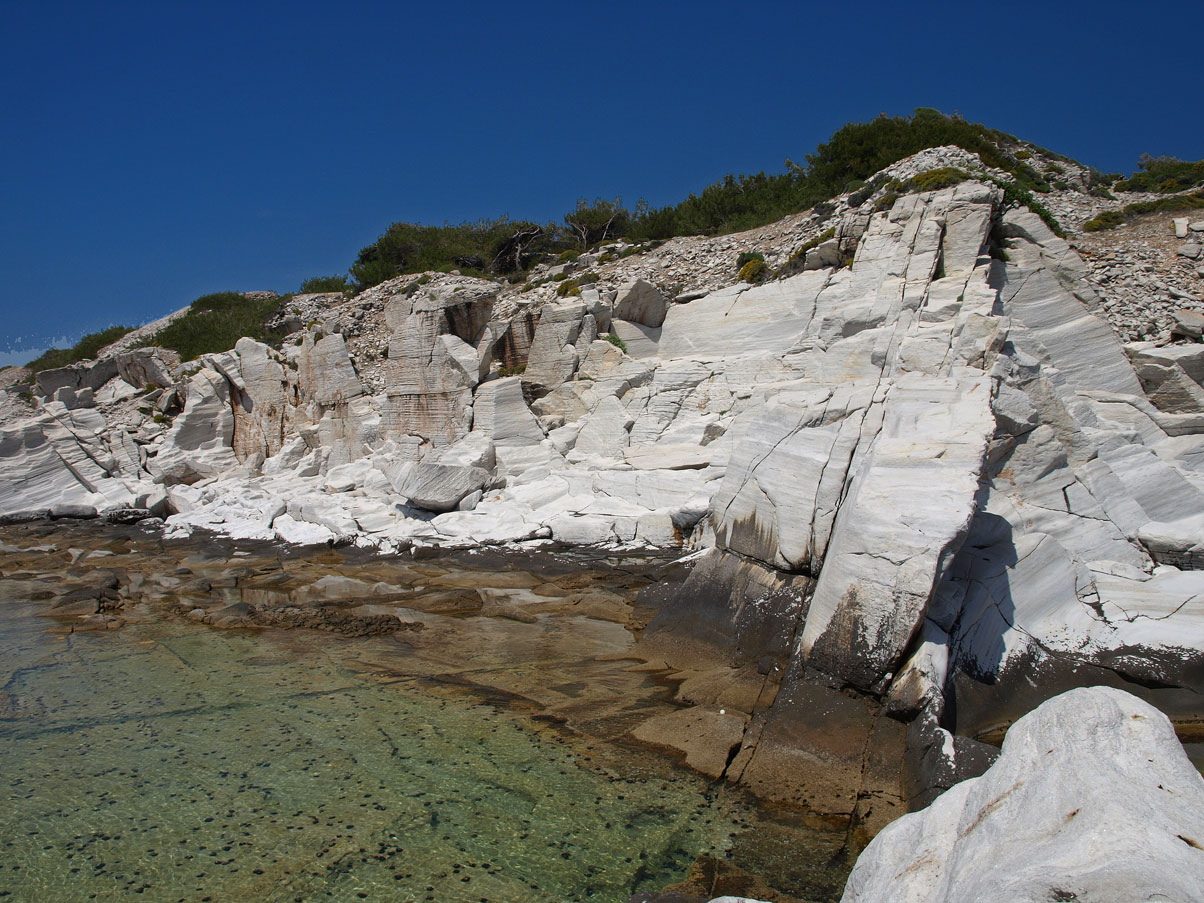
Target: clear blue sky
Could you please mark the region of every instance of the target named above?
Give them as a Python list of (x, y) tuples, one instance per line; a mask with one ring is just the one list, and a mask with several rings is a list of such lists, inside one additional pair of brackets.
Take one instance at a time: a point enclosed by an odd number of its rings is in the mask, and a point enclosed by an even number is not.
[(668, 204), (730, 172), (780, 171), (786, 156), (799, 160), (844, 123), (930, 106), (1005, 130), (1105, 169), (1131, 171), (1142, 152), (1204, 158), (1204, 121), (1199, 100), (1204, 3), (1137, 4), (1113, 2), (1003, 3), (570, 3), (70, 3), (0, 0), (0, 262), (4, 271), (0, 348), (37, 348), (117, 323), (139, 324), (218, 289), (292, 291), (307, 276), (345, 272), (357, 252), (396, 220), (441, 223), (507, 214), (542, 221), (560, 218), (581, 195)]

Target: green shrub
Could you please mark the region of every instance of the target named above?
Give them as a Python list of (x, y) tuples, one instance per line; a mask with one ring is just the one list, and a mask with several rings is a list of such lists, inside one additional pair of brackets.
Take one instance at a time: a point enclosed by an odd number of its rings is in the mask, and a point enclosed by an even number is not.
[(817, 247), (824, 242), (829, 240), (835, 237), (835, 226), (829, 228), (801, 246), (791, 255), (791, 259), (804, 258), (807, 252)]
[(802, 271), (805, 265), (805, 260), (807, 252), (835, 236), (835, 227), (831, 227), (814, 238), (806, 242), (794, 251), (785, 263), (773, 274), (774, 278), (781, 278), (793, 275)]
[(500, 366), (498, 372), (500, 377), (506, 377), (522, 375), (525, 371), (526, 366), (524, 363), (510, 367), (504, 366)]
[(100, 349), (114, 342), (131, 331), (133, 327), (113, 326), (101, 331), (86, 335), (69, 349), (49, 349), (36, 359), (25, 366), (34, 374), (44, 370), (68, 366), (79, 361), (95, 359)]
[(879, 212), (891, 209), (900, 196), (897, 192), (891, 191), (883, 195), (876, 203), (874, 208), (874, 212)]
[(1049, 184), (1041, 174), (1030, 165), (1022, 163), (1016, 166), (1011, 173), (1017, 184), (1030, 192), (1047, 193), (1051, 190)]
[(767, 279), (771, 275), (771, 271), (763, 259), (753, 259), (744, 264), (740, 270), (738, 275), (739, 281), (755, 284), (759, 283)]
[(1055, 235), (1061, 238), (1066, 238), (1066, 234), (1056, 219), (1048, 209), (1034, 198), (1031, 192), (1014, 182), (1008, 182), (992, 179), (991, 182), (1004, 191), (1004, 206), (1025, 206), (1040, 217)]
[(413, 296), (417, 292), (420, 287), (429, 283), (432, 277), (428, 274), (423, 274), (422, 276), (407, 283), (403, 291), (404, 295), (408, 298)]
[(290, 299), (292, 295), (253, 298), (237, 292), (221, 292), (200, 297), (191, 304), (187, 313), (139, 344), (146, 346), (160, 346), (178, 351), (182, 361), (192, 360), (202, 354), (231, 350), (240, 337), (248, 337), (271, 344), (277, 343), (283, 336), (280, 330), (268, 330), (264, 323)]
[(1083, 223), (1082, 228), (1084, 232), (1094, 232), (1116, 228), (1125, 222), (1124, 213), (1118, 210), (1105, 210)]
[(1128, 204), (1121, 210), (1110, 210), (1104, 211), (1084, 223), (1082, 229), (1088, 233), (1115, 228), (1123, 224), (1127, 217), (1153, 213), (1179, 212), (1204, 209), (1204, 191), (1192, 194), (1171, 196), (1149, 201)]
[(742, 270), (746, 264), (752, 261), (758, 260), (763, 262), (765, 258), (760, 252), (742, 252), (738, 257), (736, 263), (736, 268), (738, 272)]
[(1177, 212), (1194, 210), (1204, 208), (1204, 191), (1192, 194), (1161, 198), (1156, 200), (1129, 204), (1124, 207), (1124, 214), (1129, 215), (1137, 215), (1156, 212)]
[(607, 333), (602, 336), (603, 339), (616, 347), (626, 354), (627, 352), (627, 347), (624, 341), (620, 337), (613, 333)]
[(1183, 161), (1176, 158), (1163, 156), (1155, 157), (1145, 153), (1138, 162), (1139, 171), (1132, 174), (1124, 183), (1124, 187), (1117, 185), (1117, 190), (1168, 193), (1183, 191), (1204, 184), (1204, 160), (1196, 161)]
[(580, 252), (574, 249), (569, 249), (560, 253), (557, 258), (559, 263), (567, 263), (577, 260), (580, 255)]
[(597, 282), (598, 276), (592, 272), (586, 272), (574, 278), (563, 280), (557, 288), (557, 295), (562, 298), (579, 294), (582, 286)]
[(942, 167), (917, 174), (905, 183), (904, 188), (910, 191), (937, 191), (956, 185), (970, 178), (968, 173), (956, 167)]
[(545, 256), (554, 244), (554, 229), (525, 221), (511, 221), (507, 216), (494, 220), (485, 220), (457, 225), (427, 226), (411, 223), (395, 223), (371, 245), (362, 249), (349, 270), (360, 290), (403, 274), (430, 271), (448, 272), (455, 269), (470, 275), (503, 275), (526, 269)]
[(345, 292), (350, 289), (347, 275), (334, 275), (332, 276), (317, 276), (306, 279), (300, 286), (298, 294)]
[(630, 221), (630, 213), (622, 206), (621, 199), (609, 201), (598, 198), (591, 204), (583, 198), (578, 200), (576, 208), (565, 215), (563, 219), (569, 234), (583, 250), (598, 243), (626, 235)]

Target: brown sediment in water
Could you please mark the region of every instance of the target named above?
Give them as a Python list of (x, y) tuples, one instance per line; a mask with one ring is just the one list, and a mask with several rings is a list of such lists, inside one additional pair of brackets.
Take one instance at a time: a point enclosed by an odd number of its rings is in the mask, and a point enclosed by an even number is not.
[[(0, 529), (0, 566), (4, 597), (37, 598), (62, 632), (133, 627), (179, 618), (264, 637), (255, 657), (312, 656), (313, 643), (338, 644), (340, 659), (363, 680), (418, 689), (431, 699), (473, 699), (524, 715), (531, 730), (573, 747), (579, 766), (607, 776), (621, 775), (627, 761), (650, 755), (629, 733), (650, 719), (682, 710), (674, 695), (681, 682), (639, 663), (631, 654), (634, 638), (650, 616), (634, 604), (639, 591), (664, 579), (680, 579), (680, 568), (659, 557), (569, 554), (552, 550), (483, 550), (423, 559), (386, 558), (352, 548), (300, 550), (266, 544), (197, 539), (166, 543), (133, 527), (43, 523)], [(761, 893), (767, 899), (824, 899), (838, 895), (848, 864), (828, 864), (840, 852), (842, 834), (812, 831), (817, 823), (796, 812), (764, 812), (768, 824), (735, 839), (733, 873), (759, 876), (777, 889)], [(742, 797), (740, 790), (713, 782), (710, 792)], [(339, 634), (322, 640), (315, 630)]]

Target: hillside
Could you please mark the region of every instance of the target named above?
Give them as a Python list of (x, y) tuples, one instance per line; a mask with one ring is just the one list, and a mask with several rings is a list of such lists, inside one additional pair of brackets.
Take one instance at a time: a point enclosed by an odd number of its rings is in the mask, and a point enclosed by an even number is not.
[[(830, 144), (790, 178), (848, 190), (745, 231), (724, 232), (739, 216), (717, 217), (714, 234), (645, 239), (634, 228), (570, 254), (534, 257), (520, 273), (404, 272), (355, 291), (247, 298), (269, 343), (248, 338), (182, 363), (174, 350), (124, 339), (96, 361), (41, 371), (24, 397), (12, 390), (0, 440), (0, 515), (12, 522), (44, 517), (107, 517), (170, 538), (207, 535), (294, 544), (351, 544), (392, 556), (489, 546), (652, 550), (690, 556), (688, 577), (650, 592), (651, 621), (630, 624), (644, 668), (678, 684), (679, 711), (639, 723), (630, 735), (773, 802), (848, 825), (851, 847), (993, 762), (1008, 726), (1067, 689), (1099, 685), (1123, 689), (1161, 710), (1185, 738), (1204, 725), (1204, 514), (1204, 223), (1193, 173), (1116, 184), (1085, 166), (993, 132), (976, 153), (956, 144), (926, 147), (871, 171), (835, 167)], [(238, 296), (209, 296), (172, 325), (239, 308)], [(195, 616), (209, 624), (239, 619), (216, 594)]]

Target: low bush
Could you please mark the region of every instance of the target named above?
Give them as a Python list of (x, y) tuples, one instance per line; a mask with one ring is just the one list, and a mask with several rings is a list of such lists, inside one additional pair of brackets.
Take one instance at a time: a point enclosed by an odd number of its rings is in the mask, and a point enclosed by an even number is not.
[(917, 174), (905, 183), (904, 188), (909, 191), (937, 191), (956, 185), (970, 178), (968, 173), (956, 167), (942, 167)]
[(603, 339), (616, 347), (626, 354), (627, 352), (627, 347), (623, 339), (613, 333), (607, 333), (602, 336)]
[(511, 221), (507, 216), (494, 220), (485, 220), (457, 225), (428, 226), (412, 223), (395, 223), (372, 244), (362, 249), (349, 270), (360, 290), (403, 274), (430, 271), (449, 272), (456, 268), (467, 275), (505, 275), (526, 269), (545, 256), (554, 246), (554, 229), (525, 221)]
[(1061, 238), (1066, 238), (1066, 233), (1049, 210), (1034, 198), (1031, 192), (1015, 182), (1008, 182), (992, 179), (993, 184), (1004, 190), (1004, 202), (1006, 206), (1025, 206), (1040, 217), (1055, 235)]
[(1127, 215), (1137, 215), (1158, 212), (1177, 212), (1204, 209), (1204, 191), (1192, 194), (1172, 196), (1151, 201), (1131, 203), (1125, 206), (1123, 211)]
[(284, 336), (280, 330), (268, 330), (265, 324), (292, 296), (249, 297), (239, 292), (222, 292), (203, 296), (195, 300), (184, 315), (139, 344), (146, 346), (156, 346), (168, 348), (178, 352), (182, 361), (192, 360), (202, 354), (231, 350), (240, 337), (248, 337), (274, 345)]
[(579, 294), (582, 286), (597, 282), (598, 276), (592, 272), (586, 272), (576, 277), (562, 281), (557, 288), (557, 295), (562, 298)]
[(1152, 213), (1170, 213), (1204, 209), (1204, 191), (1191, 194), (1169, 196), (1150, 201), (1130, 203), (1120, 210), (1110, 210), (1104, 211), (1084, 223), (1082, 229), (1087, 232), (1093, 232), (1115, 228), (1123, 224), (1128, 217)]
[(113, 326), (101, 331), (86, 335), (69, 349), (49, 349), (36, 359), (25, 366), (34, 374), (44, 370), (68, 366), (79, 361), (95, 359), (100, 349), (114, 342), (131, 331), (133, 327), (121, 326)]
[(876, 203), (874, 208), (874, 212), (879, 212), (891, 209), (900, 196), (898, 192), (889, 191), (880, 198)]
[(1082, 228), (1084, 232), (1094, 232), (1116, 228), (1125, 222), (1124, 213), (1118, 210), (1105, 210), (1083, 223)]
[(771, 274), (770, 269), (763, 259), (752, 259), (743, 265), (740, 270), (738, 276), (740, 281), (756, 284), (765, 281)]
[(1138, 162), (1139, 170), (1126, 179), (1116, 185), (1116, 190), (1164, 193), (1173, 193), (1204, 185), (1204, 160), (1196, 161), (1185, 161), (1166, 156), (1154, 157), (1145, 153)]
[(805, 257), (806, 253), (824, 242), (834, 238), (836, 232), (835, 227), (830, 227), (809, 241), (800, 246), (792, 255), (792, 259)]
[(345, 292), (350, 288), (348, 277), (344, 275), (335, 275), (333, 276), (316, 276), (304, 280), (299, 289), (299, 294)]
[(747, 264), (752, 261), (757, 260), (764, 261), (764, 255), (758, 252), (746, 252), (741, 253), (738, 257), (736, 263), (736, 268), (738, 272)]

